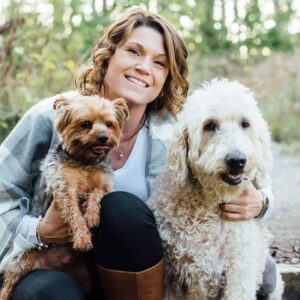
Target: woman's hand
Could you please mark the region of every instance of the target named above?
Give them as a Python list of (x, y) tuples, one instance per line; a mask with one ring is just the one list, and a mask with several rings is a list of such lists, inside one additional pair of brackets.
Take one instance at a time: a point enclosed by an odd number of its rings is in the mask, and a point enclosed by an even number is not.
[(64, 223), (59, 214), (54, 200), (52, 202), (45, 215), (39, 224), (39, 237), (41, 242), (45, 244), (53, 243), (56, 244), (62, 244), (70, 242), (70, 237), (68, 224)]
[(258, 190), (252, 184), (246, 188), (244, 192), (237, 198), (232, 201), (227, 203), (223, 203), (220, 205), (221, 211), (221, 216), (225, 219), (231, 221), (251, 220), (252, 219), (259, 215), (263, 207), (263, 194)]

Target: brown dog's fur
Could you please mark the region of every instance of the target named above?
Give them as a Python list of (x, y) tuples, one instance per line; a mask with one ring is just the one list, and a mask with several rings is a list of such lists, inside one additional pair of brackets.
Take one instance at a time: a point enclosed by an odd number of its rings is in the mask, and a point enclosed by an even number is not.
[(0, 300), (8, 300), (16, 284), (30, 271), (43, 268), (68, 271), (72, 265), (77, 264), (81, 255), (75, 250), (84, 251), (92, 249), (90, 229), (100, 223), (100, 202), (104, 195), (112, 191), (111, 169), (106, 160), (107, 153), (113, 147), (118, 145), (124, 123), (129, 114), (125, 100), (121, 98), (112, 101), (96, 96), (81, 96), (76, 99), (67, 99), (61, 96), (55, 101), (53, 106), (58, 116), (55, 124), (60, 140), (60, 144), (54, 150), (50, 151), (41, 165), (41, 178), (35, 186), (35, 194), (32, 205), (31, 216), (44, 215), (51, 202), (54, 201), (61, 217), (69, 227), (74, 250), (70, 245), (58, 245), (40, 249), (30, 249), (21, 254), (18, 259), (10, 263), (5, 272), (3, 287), (0, 294)]

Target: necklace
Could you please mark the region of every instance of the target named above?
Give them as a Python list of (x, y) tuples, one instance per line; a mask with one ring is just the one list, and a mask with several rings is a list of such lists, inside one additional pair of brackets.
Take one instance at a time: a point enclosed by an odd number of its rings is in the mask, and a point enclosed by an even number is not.
[[(130, 153), (132, 149), (136, 139), (137, 135), (139, 132), (143, 127), (144, 126), (147, 119), (147, 117), (146, 113), (145, 113), (142, 118), (136, 131), (130, 136), (124, 139), (123, 140), (123, 146), (118, 145), (120, 146), (116, 149), (117, 159), (117, 160), (122, 161), (125, 156), (125, 152)], [(133, 143), (130, 142), (133, 140)]]
[(124, 155), (123, 149), (118, 149), (120, 150), (117, 150), (118, 155), (118, 159), (121, 160), (123, 159)]
[(133, 147), (136, 140), (136, 138), (138, 133), (137, 131), (134, 135), (128, 138), (123, 141), (123, 145), (118, 147), (116, 150), (117, 155), (117, 159), (120, 160), (121, 160), (125, 157), (125, 153), (130, 153)]

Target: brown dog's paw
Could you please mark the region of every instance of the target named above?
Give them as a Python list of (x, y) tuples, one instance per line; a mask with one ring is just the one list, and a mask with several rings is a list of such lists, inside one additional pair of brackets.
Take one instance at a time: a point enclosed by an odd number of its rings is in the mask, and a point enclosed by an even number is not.
[(86, 225), (87, 223), (88, 228), (92, 228), (99, 225), (100, 220), (99, 211), (92, 210), (94, 211), (86, 211), (84, 215), (84, 219), (86, 220)]
[(89, 234), (85, 234), (87, 235), (82, 235), (78, 237), (74, 237), (73, 242), (73, 247), (75, 250), (82, 251), (88, 251), (92, 249), (93, 247), (91, 239), (91, 235)]

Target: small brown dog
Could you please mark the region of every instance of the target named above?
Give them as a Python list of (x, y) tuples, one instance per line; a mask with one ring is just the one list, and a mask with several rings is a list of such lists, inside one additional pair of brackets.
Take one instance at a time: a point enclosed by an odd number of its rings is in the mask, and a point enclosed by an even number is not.
[(41, 176), (35, 187), (35, 193), (32, 203), (31, 216), (43, 216), (52, 201), (54, 201), (62, 218), (69, 226), (74, 249), (69, 245), (58, 245), (47, 248), (27, 250), (16, 260), (9, 264), (4, 275), (4, 283), (0, 295), (0, 300), (6, 300), (10, 298), (12, 291), (20, 279), (33, 270), (43, 268), (64, 270), (67, 265), (72, 263), (77, 256), (78, 252), (73, 250), (87, 251), (92, 248), (90, 229), (100, 223), (100, 202), (103, 196), (112, 191), (113, 187), (111, 176), (111, 168), (106, 159), (107, 154), (110, 149), (118, 145), (125, 120), (128, 119), (129, 113), (125, 100), (121, 98), (112, 101), (96, 96), (80, 96), (76, 99), (67, 99), (60, 96), (53, 105), (58, 117), (55, 124), (60, 140), (59, 145), (47, 155), (41, 165)]

